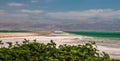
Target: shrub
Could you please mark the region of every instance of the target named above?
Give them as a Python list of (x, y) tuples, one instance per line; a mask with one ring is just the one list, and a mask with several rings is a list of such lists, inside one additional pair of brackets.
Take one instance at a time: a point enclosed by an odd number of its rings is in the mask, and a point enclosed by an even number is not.
[(90, 42), (88, 43), (84, 44), (86, 45), (80, 45), (76, 46), (68, 45), (64, 44), (66, 45), (61, 45), (58, 47), (56, 47), (56, 44), (52, 41), (49, 43), (48, 44), (38, 43), (34, 40), (34, 42), (29, 42), (29, 40), (24, 39), (26, 40), (22, 43), (24, 44), (18, 44), (18, 43), (17, 41), (15, 45), (12, 45), (12, 43), (8, 42), (9, 46), (8, 48), (2, 47), (0, 49), (0, 61), (111, 61), (109, 55), (103, 52), (104, 53), (98, 53), (98, 50), (92, 46), (95, 44)]

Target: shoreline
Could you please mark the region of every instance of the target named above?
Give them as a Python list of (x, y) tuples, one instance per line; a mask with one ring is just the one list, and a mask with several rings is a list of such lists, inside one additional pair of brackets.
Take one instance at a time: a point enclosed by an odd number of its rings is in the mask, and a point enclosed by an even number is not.
[(6, 33), (0, 32), (0, 38), (4, 38), (15, 37), (20, 37), (33, 36), (45, 36), (49, 34), (51, 32), (14, 32), (16, 33), (8, 32)]
[[(57, 37), (51, 36), (29, 36), (25, 37), (14, 37), (4, 38), (0, 38), (1, 41), (2, 39), (3, 43), (5, 43), (4, 47), (5, 45), (7, 48), (8, 44), (7, 46), (6, 42), (12, 42), (13, 44), (17, 43), (15, 42), (22, 43), (23, 40), (26, 39), (30, 40), (30, 42), (34, 42), (32, 41), (36, 39), (36, 41), (40, 43), (45, 43), (46, 44), (50, 42), (50, 40), (52, 40), (58, 45), (64, 44), (71, 45), (75, 45), (82, 44), (86, 43), (86, 41), (82, 41), (83, 38), (84, 40), (84, 37), (78, 36), (65, 36), (67, 37), (63, 36), (55, 36)], [(119, 53), (120, 49), (120, 48), (115, 48), (106, 46), (98, 45), (97, 44), (97, 48), (101, 53), (103, 51), (109, 54), (111, 58), (116, 59), (120, 59), (119, 56), (120, 58), (120, 51)]]
[[(5, 45), (0, 46), (1, 47), (5, 46), (5, 47), (9, 46), (5, 43), (8, 42), (12, 42), (14, 44), (17, 42), (21, 44), (24, 39), (30, 40), (30, 42), (34, 42), (32, 41), (35, 40), (40, 43), (45, 43), (46, 44), (50, 42), (50, 40), (53, 40), (57, 45), (58, 46), (62, 44), (63, 45), (64, 44), (71, 45), (75, 45), (84, 44), (89, 41), (93, 41), (94, 38), (93, 37), (89, 37), (85, 36), (77, 35), (65, 33), (61, 34), (57, 34), (49, 32), (46, 33), (47, 32), (42, 33), (8, 33), (10, 34), (6, 33), (2, 33), (4, 34), (0, 36), (9, 35), (9, 38), (8, 36), (2, 37), (0, 37), (0, 41), (1, 39), (4, 44)], [(113, 44), (110, 40), (110, 42), (106, 41), (108, 42), (99, 41), (95, 41), (97, 46), (97, 48), (101, 53), (103, 51), (109, 54), (111, 58), (116, 59), (120, 59), (120, 51), (119, 53), (120, 49), (120, 48), (119, 44), (118, 47), (114, 46), (115, 47), (112, 47), (114, 43)]]

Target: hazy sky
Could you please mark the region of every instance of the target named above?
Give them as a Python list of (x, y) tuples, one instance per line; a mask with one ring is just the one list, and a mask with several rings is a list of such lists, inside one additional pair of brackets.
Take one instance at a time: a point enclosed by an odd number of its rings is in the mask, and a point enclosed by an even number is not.
[[(30, 21), (28, 20), (30, 19), (43, 20), (52, 20), (61, 21), (78, 20), (82, 22), (83, 21), (86, 19), (89, 20), (87, 19), (99, 18), (98, 22), (99, 21), (105, 21), (101, 19), (109, 19), (112, 21), (110, 22), (118, 21), (119, 23), (120, 19), (120, 0), (0, 0), (0, 22), (3, 21), (10, 19), (13, 20), (17, 21), (16, 18), (17, 19), (21, 19), (19, 20), (18, 21), (22, 20)], [(96, 21), (88, 20), (90, 21), (85, 21), (89, 23), (90, 22), (94, 22)]]

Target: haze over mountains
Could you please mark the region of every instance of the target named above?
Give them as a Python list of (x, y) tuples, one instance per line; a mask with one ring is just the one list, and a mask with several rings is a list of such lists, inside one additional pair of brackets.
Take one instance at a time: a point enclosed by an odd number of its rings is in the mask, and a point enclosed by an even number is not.
[(91, 1), (85, 0), (75, 0), (77, 1), (69, 0), (70, 1), (66, 0), (0, 0), (0, 30), (69, 30), (86, 31), (120, 31), (120, 7), (119, 0), (89, 0)]
[[(19, 29), (26, 30), (79, 30), (94, 31), (120, 31), (120, 23), (119, 25), (120, 21), (118, 20), (117, 20), (113, 22), (113, 20), (109, 19), (84, 19), (83, 21), (79, 20), (61, 21), (63, 20), (57, 21), (59, 20), (41, 20), (29, 19), (29, 21), (18, 19), (12, 20), (8, 19), (8, 20), (1, 21), (0, 24), (0, 29), (3, 30), (3, 29), (10, 30), (21, 30)], [(90, 21), (95, 21), (93, 22), (88, 22)], [(104, 21), (99, 21), (102, 20)]]

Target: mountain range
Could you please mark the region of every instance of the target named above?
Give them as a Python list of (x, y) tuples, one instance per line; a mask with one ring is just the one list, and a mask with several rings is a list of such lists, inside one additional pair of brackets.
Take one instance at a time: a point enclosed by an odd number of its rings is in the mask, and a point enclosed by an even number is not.
[(119, 25), (120, 21), (118, 19), (114, 19), (116, 21), (113, 21), (113, 19), (104, 19), (105, 18), (102, 19), (96, 18), (92, 19), (94, 18), (89, 19), (77, 20), (68, 20), (70, 21), (66, 20), (67, 21), (63, 20), (65, 21), (61, 20), (43, 20), (29, 19), (29, 22), (27, 18), (27, 22), (26, 20), (20, 20), (20, 18), (18, 19), (10, 20), (10, 19), (2, 21), (1, 19), (0, 26), (0, 30), (67, 30), (71, 31), (69, 30), (76, 31), (120, 31), (120, 23)]

